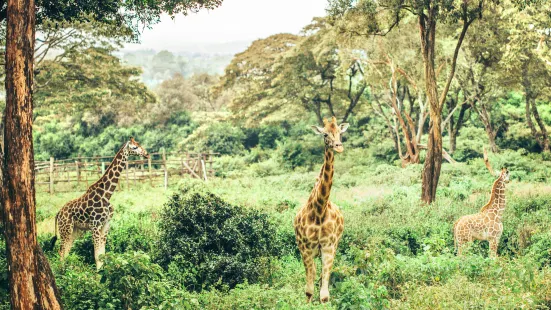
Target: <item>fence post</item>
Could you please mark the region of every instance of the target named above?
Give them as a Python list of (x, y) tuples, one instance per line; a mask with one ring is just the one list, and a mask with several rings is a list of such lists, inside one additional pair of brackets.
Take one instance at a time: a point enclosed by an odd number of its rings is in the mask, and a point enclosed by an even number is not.
[(50, 183), (49, 190), (50, 188), (50, 194), (53, 194), (54, 192), (54, 158), (52, 157), (50, 157), (50, 181), (49, 179)]
[(88, 162), (88, 161), (87, 159), (84, 163), (84, 173), (86, 185), (87, 189), (89, 185), (88, 178), (88, 173), (87, 168), (89, 167)]
[(77, 183), (77, 188), (80, 187), (80, 182), (81, 178), (80, 173), (80, 166), (79, 168), (80, 162), (80, 155), (75, 162), (76, 167)]
[(133, 184), (136, 189), (136, 181), (137, 183), (136, 178), (136, 168), (134, 165), (133, 172)]
[(153, 186), (152, 175), (152, 161), (151, 156), (153, 155), (150, 155), (148, 159), (148, 163), (149, 177), (150, 184), (151, 188)]
[(163, 149), (162, 154), (162, 158), (164, 170), (164, 186), (165, 190), (167, 189), (168, 185), (168, 174), (166, 162), (166, 152), (164, 148)]
[(101, 164), (101, 174), (104, 175), (105, 173), (106, 168), (105, 167), (105, 162), (102, 161)]
[(207, 174), (205, 164), (205, 162), (202, 158), (201, 161), (201, 167), (203, 174), (204, 181), (207, 181)]

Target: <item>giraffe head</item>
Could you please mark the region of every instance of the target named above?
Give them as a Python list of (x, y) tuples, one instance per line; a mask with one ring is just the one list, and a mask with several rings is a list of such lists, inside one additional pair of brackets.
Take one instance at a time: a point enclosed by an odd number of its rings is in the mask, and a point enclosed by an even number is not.
[(137, 141), (135, 141), (133, 137), (130, 137), (130, 139), (127, 144), (127, 146), (128, 154), (131, 155), (140, 156), (145, 158), (149, 158), (149, 155), (147, 151), (142, 147), (140, 145)]
[(506, 183), (508, 183), (510, 181), (509, 176), (509, 172), (507, 168), (503, 167), (501, 170), (500, 175), (499, 174), (500, 179)]
[(323, 120), (324, 124), (324, 127), (312, 126), (313, 131), (316, 133), (324, 136), (324, 140), (326, 148), (333, 148), (336, 152), (340, 153), (344, 151), (343, 145), (341, 139), (341, 134), (345, 132), (349, 126), (348, 122), (338, 125), (335, 117), (332, 117), (330, 122), (326, 119)]

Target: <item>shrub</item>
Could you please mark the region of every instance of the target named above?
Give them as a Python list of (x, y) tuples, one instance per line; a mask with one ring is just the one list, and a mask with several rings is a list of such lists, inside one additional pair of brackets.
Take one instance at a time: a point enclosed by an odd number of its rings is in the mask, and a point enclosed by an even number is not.
[(107, 309), (121, 309), (121, 301), (117, 298), (113, 297), (105, 284), (99, 282), (94, 271), (85, 271), (68, 269), (63, 275), (62, 277), (57, 277), (56, 282), (60, 290), (63, 304), (66, 309), (80, 309), (84, 310)]
[(113, 301), (120, 301), (120, 306), (116, 308), (130, 309), (161, 308), (169, 302), (171, 308), (184, 309), (191, 309), (191, 304), (184, 298), (182, 294), (172, 287), (170, 283), (164, 277), (163, 269), (158, 265), (151, 262), (148, 255), (141, 253), (136, 253), (114, 254), (109, 253), (104, 256), (105, 266), (100, 270), (101, 282), (109, 293)]
[(284, 132), (282, 128), (278, 126), (265, 126), (260, 128), (258, 136), (259, 146), (266, 149), (272, 149), (276, 147), (276, 142), (283, 139)]
[(241, 129), (232, 125), (231, 123), (225, 122), (223, 123), (214, 123), (207, 129), (204, 144), (205, 148), (221, 154), (241, 154), (244, 150), (245, 135)]
[(156, 261), (166, 269), (172, 264), (171, 269), (176, 270), (181, 270), (193, 265), (196, 270), (185, 279), (183, 284), (196, 290), (206, 287), (226, 285), (233, 287), (237, 284), (246, 281), (253, 283), (266, 276), (269, 271), (271, 257), (279, 252), (276, 241), (276, 230), (270, 222), (267, 215), (257, 211), (232, 205), (205, 190), (201, 192), (191, 190), (187, 193), (175, 194), (163, 208), (159, 225), (159, 239), (156, 256)]
[(387, 309), (390, 305), (388, 297), (388, 292), (384, 286), (377, 286), (373, 283), (369, 283), (367, 286), (365, 285), (355, 277), (351, 277), (351, 278), (343, 282), (337, 284), (337, 290), (333, 294), (335, 298), (334, 302), (338, 309)]
[(302, 141), (295, 141), (287, 140), (283, 143), (279, 144), (277, 152), (281, 161), (282, 161), (283, 166), (290, 169), (294, 169), (301, 166), (311, 166), (317, 162), (321, 163), (323, 160), (323, 147), (321, 143), (316, 145), (314, 143)]
[(464, 162), (473, 159), (478, 159), (482, 158), (483, 149), (487, 144), (487, 136), (484, 129), (476, 127), (466, 127), (461, 130), (461, 134), (457, 139), (457, 146), (456, 150), (453, 155), (454, 159), (460, 162)]

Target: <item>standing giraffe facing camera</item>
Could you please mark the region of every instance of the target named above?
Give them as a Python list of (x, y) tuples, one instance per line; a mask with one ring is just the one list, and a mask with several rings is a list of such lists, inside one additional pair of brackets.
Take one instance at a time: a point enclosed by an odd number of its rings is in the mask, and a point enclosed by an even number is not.
[(62, 260), (67, 256), (72, 246), (75, 239), (83, 232), (88, 230), (92, 231), (94, 247), (94, 256), (97, 269), (101, 269), (102, 263), (98, 258), (105, 253), (105, 245), (111, 219), (114, 211), (109, 201), (117, 185), (122, 172), (130, 155), (134, 155), (149, 158), (147, 151), (142, 147), (131, 137), (129, 141), (125, 143), (115, 156), (112, 162), (100, 179), (89, 187), (85, 194), (80, 197), (70, 201), (57, 213), (55, 218), (56, 228), (56, 234), (51, 241), (52, 249), (57, 239), (57, 232), (61, 238), (60, 255)]
[(321, 254), (322, 266), (320, 297), (322, 303), (329, 301), (329, 292), (328, 288), (330, 275), (338, 243), (341, 237), (344, 227), (344, 219), (338, 207), (329, 200), (333, 176), (334, 151), (340, 153), (344, 151), (340, 135), (347, 130), (349, 124), (345, 123), (338, 126), (336, 120), (333, 116), (331, 121), (324, 120), (324, 127), (312, 126), (313, 130), (318, 134), (323, 135), (325, 144), (325, 160), (319, 176), (306, 204), (299, 210), (294, 220), (294, 226), (296, 238), (306, 272), (306, 285), (305, 294), (309, 303), (314, 293), (314, 282), (316, 270), (314, 258)]
[(505, 184), (509, 182), (509, 172), (506, 168), (502, 168), (499, 176), (493, 185), (489, 202), (481, 208), (480, 212), (476, 214), (466, 215), (462, 217), (454, 223), (454, 242), (457, 249), (458, 256), (462, 255), (464, 244), (470, 243), (474, 240), (485, 240), (489, 241), (489, 251), (491, 257), (496, 257), (499, 241), (503, 231), (502, 216), (506, 206), (505, 191)]

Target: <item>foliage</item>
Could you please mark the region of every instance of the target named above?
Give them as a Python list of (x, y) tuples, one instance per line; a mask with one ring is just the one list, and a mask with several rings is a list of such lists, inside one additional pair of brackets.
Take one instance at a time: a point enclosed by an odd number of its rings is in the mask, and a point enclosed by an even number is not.
[(130, 124), (136, 121), (137, 111), (146, 104), (155, 101), (153, 94), (136, 78), (142, 72), (137, 68), (122, 66), (121, 61), (116, 57), (111, 55), (109, 50), (97, 48), (92, 48), (79, 52), (71, 52), (65, 55), (60, 62), (45, 60), (41, 68), (41, 73), (37, 77), (38, 90), (34, 93), (37, 104), (37, 113), (44, 115), (44, 110), (39, 108), (48, 107), (48, 111), (54, 112), (59, 111), (64, 111), (64, 113), (56, 113), (58, 117), (76, 111), (81, 115), (87, 115), (91, 122), (99, 122), (103, 118), (115, 118), (119, 124)]
[(59, 159), (81, 156), (113, 156), (132, 135), (151, 153), (158, 152), (162, 149), (169, 151), (177, 149), (182, 139), (186, 137), (196, 128), (196, 124), (191, 120), (187, 111), (171, 115), (165, 126), (145, 125), (137, 125), (126, 127), (121, 127), (106, 123), (94, 124), (83, 122), (71, 125), (53, 120), (36, 127), (34, 137), (35, 158), (42, 160), (47, 160), (52, 156)]
[[(186, 194), (185, 190), (181, 193), (173, 195), (168, 203), (164, 206), (159, 223), (159, 241), (157, 247), (156, 261), (162, 266), (169, 269), (188, 288), (199, 291), (204, 288), (219, 287), (227, 285), (232, 288), (239, 283), (246, 281), (253, 283), (267, 276), (270, 269), (270, 263), (271, 257), (279, 252), (275, 238), (275, 231), (266, 214), (232, 205), (213, 194), (206, 192), (191, 191)], [(186, 277), (177, 276), (185, 270), (191, 273)]]
[(246, 137), (241, 128), (234, 126), (229, 122), (218, 122), (207, 125), (200, 128), (184, 141), (183, 144), (194, 150), (201, 151), (210, 150), (210, 151), (224, 155), (235, 154), (241, 154), (244, 150), (244, 143)]
[(226, 105), (227, 96), (219, 96), (215, 100), (211, 94), (210, 88), (216, 84), (220, 78), (206, 74), (195, 75), (188, 79), (179, 74), (175, 74), (171, 79), (164, 80), (155, 90), (159, 98), (159, 103), (153, 103), (149, 110), (156, 115), (156, 118), (166, 118), (176, 111), (217, 111)]

